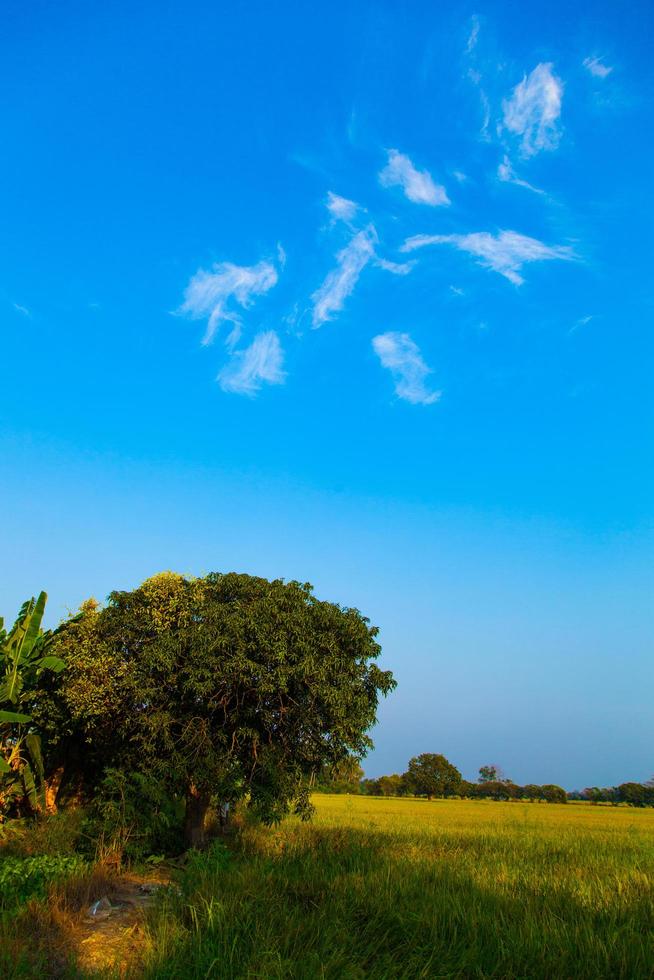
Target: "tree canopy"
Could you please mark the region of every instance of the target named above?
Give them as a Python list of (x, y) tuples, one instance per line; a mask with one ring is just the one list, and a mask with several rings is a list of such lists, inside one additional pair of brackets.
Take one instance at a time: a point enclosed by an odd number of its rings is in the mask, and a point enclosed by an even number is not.
[(460, 771), (441, 754), (425, 753), (410, 759), (406, 776), (407, 783), (416, 795), (423, 795), (430, 799), (434, 796), (446, 796), (456, 793), (461, 783), (462, 777)]
[(112, 593), (104, 610), (89, 606), (58, 638), (59, 649), (68, 662), (67, 684), (53, 697), (68, 719), (69, 740), (81, 735), (91, 749), (84, 773), (92, 776), (99, 741), (105, 764), (129, 766), (154, 774), (187, 797), (187, 838), (192, 844), (201, 841), (204, 816), (212, 796), (227, 801), (247, 796), (252, 807), (267, 821), (277, 820), (292, 808), (301, 815), (309, 814), (308, 779), (328, 766), (339, 766), (350, 756), (364, 756), (372, 744), (368, 731), (375, 721), (378, 699), (396, 686), (391, 672), (378, 669), (377, 631), (359, 611), (316, 599), (310, 585), (229, 573), (190, 579), (168, 572), (149, 579), (133, 591)]

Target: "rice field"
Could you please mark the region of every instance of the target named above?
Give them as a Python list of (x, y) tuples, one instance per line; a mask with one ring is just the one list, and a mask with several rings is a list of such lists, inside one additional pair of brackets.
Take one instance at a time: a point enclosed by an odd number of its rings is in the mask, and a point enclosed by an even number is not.
[(397, 978), (500, 978), (504, 980), (654, 978), (654, 810), (606, 807), (477, 801), (422, 801), (340, 796), (315, 796), (316, 817), (307, 825), (291, 819), (273, 830), (247, 825), (233, 853), (220, 844), (194, 859), (182, 877), (179, 894), (168, 894), (150, 918), (144, 977), (153, 978), (328, 978), (334, 980)]

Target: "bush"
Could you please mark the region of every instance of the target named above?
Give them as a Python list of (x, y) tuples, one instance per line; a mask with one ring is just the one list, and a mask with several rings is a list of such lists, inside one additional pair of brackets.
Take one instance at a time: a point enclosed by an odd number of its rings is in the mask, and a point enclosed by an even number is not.
[(160, 782), (137, 772), (128, 773), (112, 769), (107, 771), (82, 827), (89, 845), (99, 860), (120, 865), (123, 860), (137, 862), (152, 854), (177, 855), (184, 849), (183, 836), (184, 801), (170, 796)]
[(80, 809), (63, 810), (39, 820), (27, 819), (12, 820), (3, 825), (3, 833), (0, 839), (0, 854), (18, 857), (29, 857), (33, 855), (69, 855), (77, 852), (84, 812)]
[(20, 857), (4, 857), (0, 862), (0, 909), (6, 909), (35, 897), (41, 898), (45, 896), (48, 884), (52, 882), (59, 881), (80, 873), (87, 867), (85, 860), (77, 855), (43, 855), (24, 858)]

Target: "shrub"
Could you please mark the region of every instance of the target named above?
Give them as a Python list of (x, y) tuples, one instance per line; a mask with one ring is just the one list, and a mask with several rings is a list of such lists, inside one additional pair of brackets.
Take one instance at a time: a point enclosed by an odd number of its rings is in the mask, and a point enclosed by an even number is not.
[(23, 902), (30, 898), (45, 896), (48, 884), (59, 881), (80, 873), (88, 866), (80, 855), (42, 855), (29, 857), (4, 857), (0, 862), (0, 909), (6, 909)]
[(84, 822), (83, 829), (89, 845), (99, 860), (120, 865), (124, 859), (131, 862), (142, 860), (152, 854), (179, 854), (183, 849), (183, 801), (171, 797), (160, 782), (139, 772), (126, 773), (119, 770), (108, 770)]

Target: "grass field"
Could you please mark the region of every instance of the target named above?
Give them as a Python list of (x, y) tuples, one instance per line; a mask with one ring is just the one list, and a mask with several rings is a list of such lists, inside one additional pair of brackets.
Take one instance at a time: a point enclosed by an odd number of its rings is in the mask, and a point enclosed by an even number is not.
[(182, 881), (182, 895), (169, 897), (151, 919), (147, 977), (288, 978), (486, 978), (654, 978), (653, 904), (654, 811), (586, 806), (453, 801), (420, 801), (338, 796), (316, 796), (317, 815), (310, 825), (290, 820), (275, 830), (247, 827), (235, 855), (230, 855), (220, 846), (191, 864)]
[[(384, 978), (499, 978), (506, 980), (604, 980), (654, 978), (654, 809), (475, 801), (421, 801), (348, 796), (315, 796), (316, 816), (308, 825), (293, 819), (272, 830), (247, 823), (227, 841), (216, 840), (206, 853), (190, 852), (182, 872), (173, 872), (173, 887), (162, 890), (143, 928), (119, 936), (112, 925), (100, 963), (124, 961), (119, 971), (92, 974), (136, 978), (198, 978), (284, 980)], [(0, 858), (0, 978), (56, 978), (84, 978), (84, 913), (90, 902), (122, 884), (90, 861), (81, 872), (72, 866), (80, 816), (71, 811), (26, 832), (14, 845), (30, 858)], [(25, 896), (17, 903), (7, 887)]]

